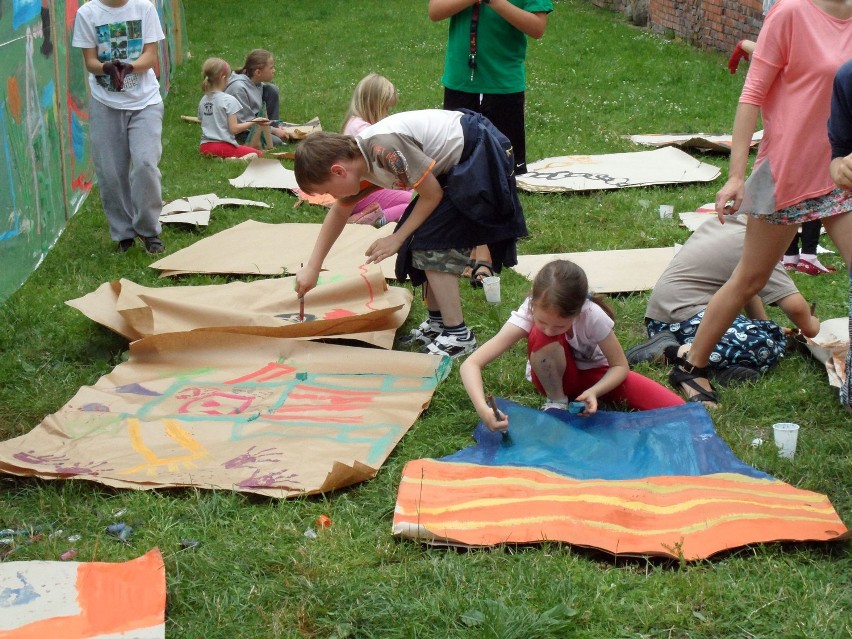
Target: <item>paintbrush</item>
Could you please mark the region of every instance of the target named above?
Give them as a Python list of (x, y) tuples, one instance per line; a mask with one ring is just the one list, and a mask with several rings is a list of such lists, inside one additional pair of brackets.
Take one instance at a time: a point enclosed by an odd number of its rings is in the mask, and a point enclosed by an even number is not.
[[(497, 407), (496, 401), (493, 395), (489, 393), (486, 397), (487, 401), (493, 412), (495, 419), (499, 421), (503, 418), (502, 417)], [(506, 430), (500, 433), (504, 439), (504, 440), (509, 438), (509, 434)]]
[(300, 323), (304, 322), (305, 315), (304, 310), (304, 296), (300, 296), (302, 297), (299, 297), (299, 321)]

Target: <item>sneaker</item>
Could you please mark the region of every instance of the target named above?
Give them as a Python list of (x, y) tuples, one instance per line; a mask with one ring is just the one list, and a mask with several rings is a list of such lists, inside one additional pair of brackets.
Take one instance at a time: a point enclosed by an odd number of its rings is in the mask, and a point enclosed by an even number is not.
[(677, 339), (670, 330), (664, 330), (659, 332), (645, 342), (630, 349), (626, 352), (628, 362), (632, 367), (642, 362), (666, 360), (665, 353), (665, 348), (673, 346), (676, 350), (680, 345)]
[(786, 271), (796, 271), (799, 261), (799, 257), (795, 257), (790, 260), (785, 259), (787, 258), (782, 258), (782, 265)]
[(404, 347), (419, 346), (425, 347), (431, 344), (435, 339), (441, 335), (442, 329), (438, 324), (432, 322), (427, 319), (416, 328), (411, 330), (408, 334), (399, 339), (399, 344)]
[(445, 355), (453, 358), (457, 358), (468, 354), (474, 351), (477, 345), (473, 333), (469, 331), (467, 339), (460, 339), (456, 336), (445, 333), (441, 333), (433, 342), (421, 350), (422, 353), (426, 353), (434, 355)]
[(812, 261), (804, 258), (801, 258), (795, 266), (795, 270), (810, 275), (818, 275), (828, 273), (832, 273), (836, 271), (836, 269), (824, 265), (817, 259)]
[(165, 247), (160, 237), (158, 236), (154, 236), (150, 237), (142, 237), (145, 247), (146, 251), (150, 254), (154, 254), (161, 253), (165, 251)]
[(547, 399), (542, 406), (541, 411), (553, 410), (560, 410), (567, 411), (568, 409), (569, 400), (567, 398), (563, 400), (555, 400)]
[(136, 238), (128, 238), (130, 239), (125, 239), (118, 242), (117, 251), (120, 253), (126, 253), (134, 244)]
[(713, 381), (718, 382), (720, 386), (726, 387), (747, 382), (755, 382), (761, 378), (761, 373), (757, 370), (743, 366), (736, 365), (717, 370), (713, 369), (710, 370)]

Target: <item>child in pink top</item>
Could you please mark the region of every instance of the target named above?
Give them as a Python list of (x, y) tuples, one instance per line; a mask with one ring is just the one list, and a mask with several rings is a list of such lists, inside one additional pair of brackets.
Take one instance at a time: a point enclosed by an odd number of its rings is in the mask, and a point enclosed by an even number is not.
[[(371, 72), (358, 83), (354, 92), (345, 118), (342, 132), (347, 135), (355, 136), (373, 124), (386, 117), (390, 110), (397, 104), (398, 95), (394, 86), (387, 78)], [(350, 217), (353, 222), (382, 225), (387, 222), (398, 221), (411, 201), (412, 192), (404, 190), (381, 189), (367, 196), (356, 204)]]
[[(826, 130), (833, 78), (840, 65), (852, 56), (852, 3), (826, 0), (783, 0), (769, 12), (760, 34), (736, 114), (728, 181), (717, 194), (715, 205), (720, 219), (740, 211), (749, 215), (743, 255), (731, 279), (715, 295), (708, 306), (689, 354), (673, 367), (669, 382), (686, 393), (690, 400), (715, 405), (716, 397), (705, 370), (714, 346), (749, 299), (761, 289), (802, 223), (820, 218), (848, 266), (852, 257), (852, 195), (836, 187), (829, 173), (830, 149)], [(745, 180), (750, 142), (759, 116), (763, 118), (764, 134), (751, 176)]]
[(627, 403), (632, 409), (645, 410), (681, 405), (683, 401), (679, 396), (652, 380), (630, 370), (624, 351), (613, 331), (614, 323), (611, 309), (599, 299), (589, 296), (587, 276), (579, 266), (566, 260), (554, 260), (543, 267), (535, 277), (530, 295), (495, 336), (470, 355), (460, 367), (462, 381), (483, 423), (492, 431), (507, 431), (509, 424), (505, 414), (498, 420), (485, 398), (481, 370), (523, 338), (527, 339), (528, 377), (546, 400), (543, 409), (567, 409), (570, 400), (584, 403), (583, 415), (593, 415), (598, 409), (600, 400)]

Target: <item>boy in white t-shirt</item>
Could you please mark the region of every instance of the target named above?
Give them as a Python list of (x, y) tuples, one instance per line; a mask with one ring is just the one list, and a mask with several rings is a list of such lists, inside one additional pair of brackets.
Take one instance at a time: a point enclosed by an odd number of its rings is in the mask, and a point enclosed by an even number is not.
[(158, 64), (158, 42), (165, 39), (156, 9), (149, 0), (91, 0), (77, 10), (72, 46), (82, 49), (85, 66), (90, 75), (89, 128), (92, 156), (104, 211), (109, 224), (111, 238), (118, 243), (118, 252), (126, 252), (134, 243), (136, 236), (141, 237), (148, 253), (164, 252), (159, 219), (162, 210), (161, 175), (158, 166), (162, 151), (161, 136), (164, 107), (154, 69)]

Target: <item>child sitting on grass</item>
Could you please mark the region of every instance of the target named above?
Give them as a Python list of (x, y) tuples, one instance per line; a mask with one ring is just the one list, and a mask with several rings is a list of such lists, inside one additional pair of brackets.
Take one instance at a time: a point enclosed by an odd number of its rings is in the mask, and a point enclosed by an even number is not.
[(493, 431), (508, 431), (508, 417), (502, 414), (497, 418), (485, 399), (482, 376), (482, 369), (523, 339), (527, 338), (528, 378), (546, 398), (543, 409), (567, 409), (570, 400), (585, 403), (584, 415), (593, 415), (598, 409), (600, 399), (610, 402), (625, 401), (632, 409), (645, 410), (681, 405), (685, 402), (675, 393), (654, 381), (630, 370), (625, 354), (613, 331), (614, 322), (612, 310), (601, 300), (589, 294), (586, 274), (578, 265), (566, 260), (555, 260), (545, 265), (534, 278), (531, 293), (518, 310), (514, 312), (498, 333), (484, 344), (463, 363), (460, 369), (461, 379), (476, 410), (486, 427)]
[(204, 94), (198, 106), (198, 117), (201, 122), (202, 135), (199, 149), (202, 155), (233, 159), (249, 160), (259, 157), (256, 149), (236, 143), (235, 135), (251, 128), (253, 121), (238, 123), (237, 116), (240, 106), (237, 100), (224, 92), (230, 73), (229, 65), (221, 58), (209, 58), (204, 63), (202, 69), (203, 79), (201, 87)]
[(367, 250), (368, 262), (378, 262), (397, 253), (396, 278), (403, 281), (410, 276), (415, 286), (427, 282), (425, 297), (429, 315), (403, 342), (422, 345), (422, 352), (457, 357), (474, 351), (477, 341), (463, 319), (458, 278), (474, 245), (489, 244), (496, 270), (517, 263), (516, 240), (527, 232), (513, 174), (513, 157), (509, 141), (484, 116), (466, 111), (423, 110), (390, 115), (354, 137), (328, 132), (313, 133), (300, 143), (295, 155), (295, 176), (300, 188), (309, 193), (328, 193), (337, 199), (328, 212), (308, 263), (296, 276), (296, 291), (300, 297), (315, 287), (326, 256), (343, 229), (356, 203), (377, 188), (416, 190), (417, 194), (391, 235), (375, 241)]

